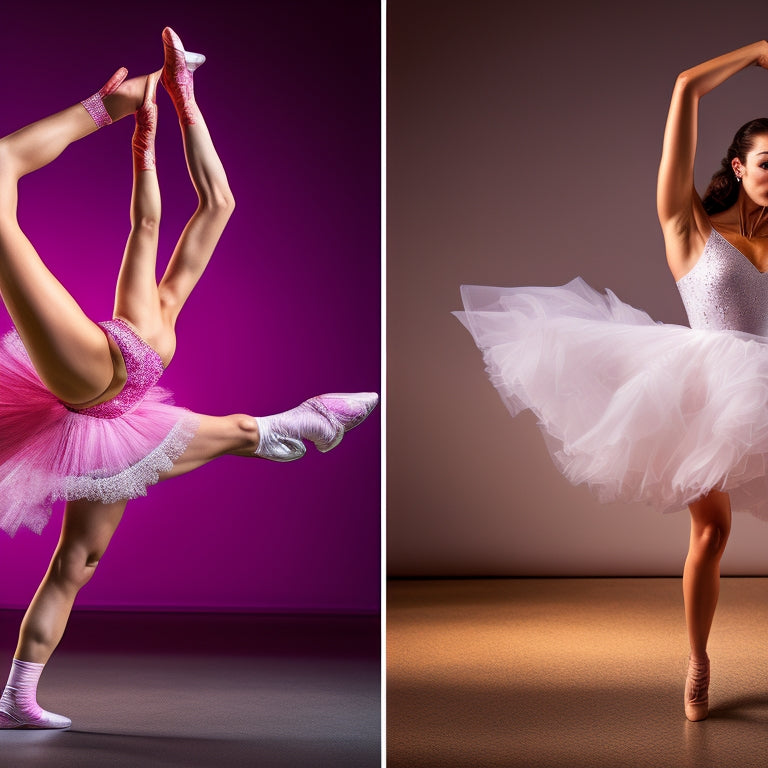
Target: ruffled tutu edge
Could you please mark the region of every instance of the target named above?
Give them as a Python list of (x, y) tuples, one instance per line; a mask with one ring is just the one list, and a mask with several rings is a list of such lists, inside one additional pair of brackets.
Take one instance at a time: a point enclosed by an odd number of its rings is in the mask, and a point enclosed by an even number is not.
[[(65, 478), (60, 498), (69, 501), (79, 499), (84, 499), (106, 503), (113, 503), (123, 499), (130, 499), (147, 495), (147, 487), (157, 483), (161, 473), (170, 471), (177, 460), (185, 451), (199, 427), (199, 418), (188, 411), (171, 430), (163, 442), (141, 460), (114, 475), (103, 477), (76, 476)], [(55, 497), (52, 501), (60, 500)]]

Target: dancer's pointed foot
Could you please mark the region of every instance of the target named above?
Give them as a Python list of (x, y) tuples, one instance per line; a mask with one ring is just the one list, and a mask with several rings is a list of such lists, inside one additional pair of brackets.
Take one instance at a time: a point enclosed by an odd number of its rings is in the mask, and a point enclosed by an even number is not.
[(129, 71), (124, 67), (120, 67), (100, 90), (88, 98), (80, 102), (94, 121), (97, 127), (103, 127), (112, 123), (112, 119), (104, 106), (103, 99), (115, 92), (125, 79)]
[(185, 51), (182, 42), (177, 34), (169, 26), (163, 30), (162, 36), (164, 47), (164, 64), (161, 77), (161, 83), (172, 98), (181, 123), (187, 125), (194, 124), (195, 103), (192, 73), (205, 62), (205, 55)]
[(266, 417), (256, 418), (261, 439), (255, 455), (278, 461), (291, 461), (301, 457), (304, 452), (297, 449), (302, 439), (312, 441), (320, 452), (326, 452), (337, 446), (341, 441), (345, 433), (360, 424), (378, 404), (377, 393), (332, 393), (311, 398), (290, 411)]
[(154, 170), (156, 166), (155, 159), (155, 139), (157, 124), (157, 106), (155, 102), (156, 88), (160, 75), (160, 71), (147, 75), (143, 102), (136, 113), (136, 125), (132, 141), (132, 147), (137, 167), (141, 170)]
[(689, 657), (689, 663), (685, 688), (684, 705), (687, 719), (694, 722), (705, 719), (709, 714), (708, 701), (708, 691), (710, 676), (710, 664), (709, 659), (706, 655), (702, 658)]

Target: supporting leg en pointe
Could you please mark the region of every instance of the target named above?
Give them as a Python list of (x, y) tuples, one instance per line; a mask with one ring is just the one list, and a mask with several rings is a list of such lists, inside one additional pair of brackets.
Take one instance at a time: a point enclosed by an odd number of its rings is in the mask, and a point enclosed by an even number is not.
[(729, 535), (731, 523), (730, 500), (728, 494), (717, 490), (713, 490), (690, 505), (691, 519), (691, 530), (689, 550), (683, 574), (683, 586), (687, 626), (691, 650), (684, 699), (685, 716), (692, 721), (704, 720), (708, 715), (709, 659), (707, 653), (707, 644), (719, 596), (720, 572), (720, 563)]

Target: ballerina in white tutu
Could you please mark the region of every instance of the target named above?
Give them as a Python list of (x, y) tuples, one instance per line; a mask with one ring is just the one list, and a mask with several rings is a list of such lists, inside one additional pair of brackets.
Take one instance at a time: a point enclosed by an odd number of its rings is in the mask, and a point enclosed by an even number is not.
[(670, 106), (659, 173), (657, 203), (669, 265), (685, 305), (691, 328), (655, 323), (646, 313), (625, 304), (609, 291), (601, 295), (579, 279), (558, 288), (501, 288), (462, 286), (463, 312), (456, 313), (482, 350), (489, 375), (513, 415), (524, 408), (536, 413), (556, 464), (572, 483), (587, 483), (602, 500), (646, 501), (670, 512), (689, 506), (692, 519), (690, 545), (683, 576), (686, 619), (691, 650), (684, 698), (686, 716), (695, 722), (708, 716), (709, 661), (706, 648), (719, 592), (720, 562), (730, 530), (732, 509), (746, 510), (768, 521), (768, 188), (768, 119), (753, 120), (740, 129), (702, 199), (693, 187), (699, 99), (745, 67), (756, 65), (768, 69), (768, 42), (760, 41), (694, 67), (678, 75)]
[[(36, 701), (37, 680), (64, 631), (77, 591), (90, 580), (120, 521), (128, 499), (145, 494), (148, 485), (188, 472), (225, 453), (287, 462), (303, 457), (306, 439), (324, 452), (338, 445), (346, 431), (363, 421), (377, 403), (376, 393), (334, 394), (317, 396), (284, 413), (260, 418), (242, 414), (218, 417), (195, 414), (171, 404), (169, 394), (155, 385), (176, 351), (175, 323), (183, 306), (204, 271), (235, 205), (227, 179), (194, 95), (192, 73), (205, 58), (185, 51), (178, 36), (168, 27), (163, 32), (165, 62), (162, 71), (129, 81), (121, 68), (98, 93), (84, 101), (0, 139), (0, 292), (16, 328), (0, 343), (0, 527), (12, 535), (22, 524), (39, 532), (47, 522), (53, 501), (66, 500), (61, 536), (49, 568), (23, 620), (10, 677), (0, 699), (0, 728), (67, 728), (71, 720), (41, 709)], [(89, 319), (44, 264), (18, 224), (16, 215), (18, 179), (54, 160), (72, 142), (134, 112), (132, 225), (118, 280), (113, 319), (97, 325)], [(180, 123), (189, 173), (200, 203), (183, 232), (158, 285), (155, 278), (160, 200), (154, 149), (157, 109), (154, 98), (158, 79), (173, 99)], [(201, 341), (197, 354), (204, 365), (207, 345)]]

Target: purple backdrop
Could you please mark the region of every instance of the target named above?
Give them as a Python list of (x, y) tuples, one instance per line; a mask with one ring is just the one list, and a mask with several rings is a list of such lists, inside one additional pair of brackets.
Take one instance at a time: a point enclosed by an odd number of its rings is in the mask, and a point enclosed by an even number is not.
[[(91, 95), (122, 64), (134, 76), (161, 67), (161, 30), (173, 25), (189, 49), (204, 52), (209, 59), (195, 77), (197, 97), (226, 168), (238, 205), (204, 278), (180, 318), (178, 353), (164, 379), (180, 404), (205, 413), (266, 413), (289, 408), (313, 393), (380, 389), (380, 9), (377, 0), (258, 2), (225, 2), (204, 4), (185, 2), (39, 4), (4, 9), (0, 35), (0, 130), (3, 134)], [(328, 611), (376, 611), (379, 603), (380, 473), (380, 423), (378, 411), (329, 455), (310, 450), (302, 461), (285, 465), (231, 456), (151, 489), (148, 498), (132, 501), (94, 580), (80, 595), (78, 605)], [(128, 228), (133, 120), (128, 118), (73, 145), (53, 164), (21, 181), (19, 220), (49, 266), (94, 320), (111, 316), (114, 283)], [(159, 91), (158, 169), (164, 205), (160, 250), (161, 268), (197, 201), (186, 173), (177, 120), (169, 97)], [(59, 505), (41, 538), (26, 531), (0, 539), (0, 608), (27, 604), (55, 546), (62, 510)], [(2, 309), (0, 331), (11, 325)]]

